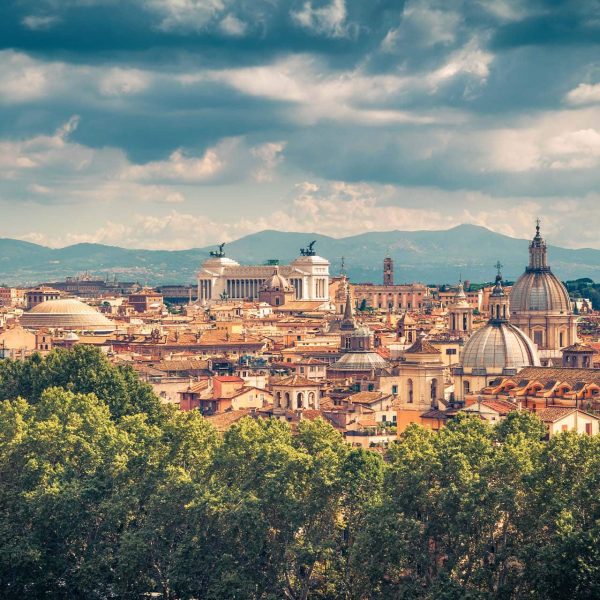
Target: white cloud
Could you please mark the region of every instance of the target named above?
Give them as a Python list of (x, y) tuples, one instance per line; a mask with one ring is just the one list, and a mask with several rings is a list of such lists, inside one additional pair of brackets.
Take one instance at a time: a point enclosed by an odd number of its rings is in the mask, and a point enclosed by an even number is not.
[(137, 69), (127, 69), (116, 67), (110, 69), (100, 77), (98, 84), (99, 91), (106, 96), (115, 96), (139, 93), (147, 88), (151, 80), (148, 73)]
[(465, 163), (484, 172), (496, 171), (500, 172), (519, 173), (559, 169), (592, 169), (600, 167), (600, 132), (589, 125), (600, 122), (600, 110), (591, 108), (574, 111), (548, 112), (533, 120), (529, 119), (512, 128), (474, 132), (466, 134), (460, 141), (460, 150), (464, 155)]
[(408, 44), (412, 46), (429, 47), (439, 44), (448, 45), (455, 41), (462, 18), (459, 13), (447, 8), (443, 10), (429, 6), (421, 0), (408, 2), (404, 7), (400, 25), (388, 31), (381, 44), (381, 50), (386, 53), (395, 53), (401, 50), (404, 44)]
[(198, 182), (205, 181), (213, 177), (223, 169), (224, 165), (223, 153), (211, 148), (200, 157), (187, 156), (182, 149), (175, 150), (166, 161), (155, 161), (140, 165), (133, 165), (129, 168), (126, 176), (131, 179), (138, 180), (160, 180), (180, 182)]
[(219, 25), (220, 29), (226, 34), (235, 37), (243, 36), (246, 31), (247, 27), (246, 23), (242, 21), (234, 15), (230, 13), (225, 16), (221, 21)]
[(25, 102), (42, 98), (47, 94), (54, 83), (62, 74), (62, 67), (53, 65), (45, 65), (29, 58), (28, 56), (10, 50), (0, 52), (0, 102), (7, 103), (14, 103)]
[[(130, 68), (95, 66), (82, 66), (56, 61), (40, 61), (25, 54), (9, 50), (0, 51), (0, 104), (14, 104), (45, 100), (62, 97), (69, 100), (75, 92), (80, 100), (90, 104), (98, 102), (111, 102), (115, 97), (132, 95), (146, 89), (161, 76), (151, 71)], [(171, 75), (163, 75), (167, 79), (172, 79)]]
[(202, 30), (210, 23), (214, 17), (225, 9), (225, 2), (222, 0), (141, 0), (144, 6), (149, 8), (154, 11), (161, 17), (160, 28), (166, 31), (180, 30), (185, 31)]
[(344, 23), (347, 15), (345, 3), (345, 0), (331, 0), (330, 4), (318, 8), (314, 8), (311, 0), (305, 2), (301, 10), (291, 12), (292, 19), (299, 25), (316, 33), (331, 37), (343, 37), (348, 33)]
[(473, 39), (462, 48), (451, 54), (445, 64), (427, 75), (427, 80), (435, 90), (439, 84), (460, 75), (469, 75), (481, 84), (485, 83), (489, 74), (489, 67), (494, 57), (492, 54), (481, 49), (478, 40)]
[(254, 177), (257, 181), (262, 182), (270, 181), (273, 177), (274, 172), (276, 168), (283, 160), (283, 151), (285, 147), (285, 142), (270, 142), (255, 147), (251, 149), (251, 154), (259, 160), (260, 164), (254, 173)]
[[(349, 122), (356, 124), (415, 123), (427, 124), (450, 116), (439, 110), (435, 117), (425, 113), (381, 108), (381, 104), (387, 102), (396, 95), (413, 90), (415, 86), (424, 85), (422, 80), (394, 75), (368, 75), (358, 70), (332, 73), (310, 56), (300, 55), (278, 61), (273, 64), (215, 71), (210, 74), (211, 79), (223, 82), (246, 94), (291, 103), (290, 110), (295, 119), (305, 124), (313, 124), (322, 120)], [(454, 120), (456, 115), (449, 117)]]
[(22, 24), (28, 28), (34, 31), (47, 30), (53, 26), (60, 21), (59, 17), (55, 15), (28, 15), (22, 19)]
[(566, 97), (566, 101), (570, 104), (575, 105), (582, 105), (600, 103), (600, 83), (596, 84), (591, 84), (581, 83), (574, 89), (569, 92)]

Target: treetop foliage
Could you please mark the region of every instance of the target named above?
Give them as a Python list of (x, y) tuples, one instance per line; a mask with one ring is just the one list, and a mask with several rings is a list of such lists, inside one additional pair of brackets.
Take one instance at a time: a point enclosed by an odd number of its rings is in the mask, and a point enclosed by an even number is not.
[(534, 415), (516, 411), (495, 428), (477, 418), (461, 415), (438, 433), (414, 425), (405, 430), (386, 456), (350, 446), (324, 420), (301, 421), (295, 432), (281, 421), (244, 418), (222, 436), (198, 413), (163, 410), (154, 395), (130, 370), (113, 367), (96, 351), (77, 349), (19, 363), (0, 362), (0, 555), (0, 597), (8, 599), (141, 599), (153, 593), (165, 599), (363, 600), (372, 599), (588, 599), (600, 597), (600, 438), (563, 433), (543, 443), (544, 428)]

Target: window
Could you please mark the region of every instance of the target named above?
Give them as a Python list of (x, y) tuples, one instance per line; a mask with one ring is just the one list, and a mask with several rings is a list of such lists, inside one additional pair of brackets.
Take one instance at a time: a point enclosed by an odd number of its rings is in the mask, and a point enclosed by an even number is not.
[(392, 388), (392, 393), (393, 395), (397, 395), (398, 393), (398, 387), (397, 385), (393, 385)]
[(446, 351), (446, 355), (456, 355), (457, 353), (457, 352), (456, 348), (447, 348)]
[(592, 434), (592, 423), (586, 423), (585, 426), (585, 432), (586, 434), (591, 436)]
[(562, 424), (562, 431), (564, 432), (568, 431), (568, 425), (564, 424), (563, 426)]

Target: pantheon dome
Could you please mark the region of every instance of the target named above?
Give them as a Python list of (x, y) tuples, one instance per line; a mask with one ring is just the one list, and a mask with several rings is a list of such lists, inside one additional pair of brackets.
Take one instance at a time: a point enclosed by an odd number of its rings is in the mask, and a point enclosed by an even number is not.
[(114, 323), (94, 308), (76, 299), (68, 298), (42, 302), (34, 307), (28, 312), (24, 313), (21, 318), (21, 326), (27, 329), (38, 329), (42, 328), (78, 331), (111, 332), (115, 329)]

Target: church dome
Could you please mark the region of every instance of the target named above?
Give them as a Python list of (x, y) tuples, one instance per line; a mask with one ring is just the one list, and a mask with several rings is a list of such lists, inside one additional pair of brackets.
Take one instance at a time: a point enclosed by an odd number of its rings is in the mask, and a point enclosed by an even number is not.
[(513, 369), (520, 369), (527, 366), (540, 366), (538, 354), (534, 344), (528, 336), (517, 327), (505, 321), (500, 322), (491, 322), (473, 334), (464, 347), (461, 358), (460, 365), (464, 368), (484, 368), (490, 370)]
[(284, 276), (280, 274), (278, 269), (276, 269), (270, 280), (266, 281), (262, 288), (263, 291), (281, 291), (283, 292), (294, 291), (294, 287), (289, 284), (288, 280)]
[(513, 286), (510, 296), (512, 312), (533, 311), (552, 311), (566, 314), (570, 312), (570, 302), (568, 293), (561, 281), (550, 271), (537, 272), (533, 271), (526, 271)]
[(386, 360), (377, 353), (372, 352), (350, 352), (343, 355), (340, 359), (329, 366), (327, 371), (369, 371), (375, 369), (387, 369), (389, 365)]
[(568, 292), (562, 283), (552, 272), (547, 263), (547, 249), (546, 244), (540, 233), (539, 220), (536, 227), (536, 233), (529, 247), (530, 259), (529, 265), (513, 287), (510, 295), (511, 313), (516, 314), (529, 311), (539, 311), (570, 314), (571, 308)]
[(21, 324), (24, 328), (35, 329), (43, 328), (94, 331), (111, 331), (115, 329), (115, 325), (96, 309), (76, 299), (69, 298), (65, 299), (51, 300), (38, 304), (29, 311), (23, 314), (21, 318)]

